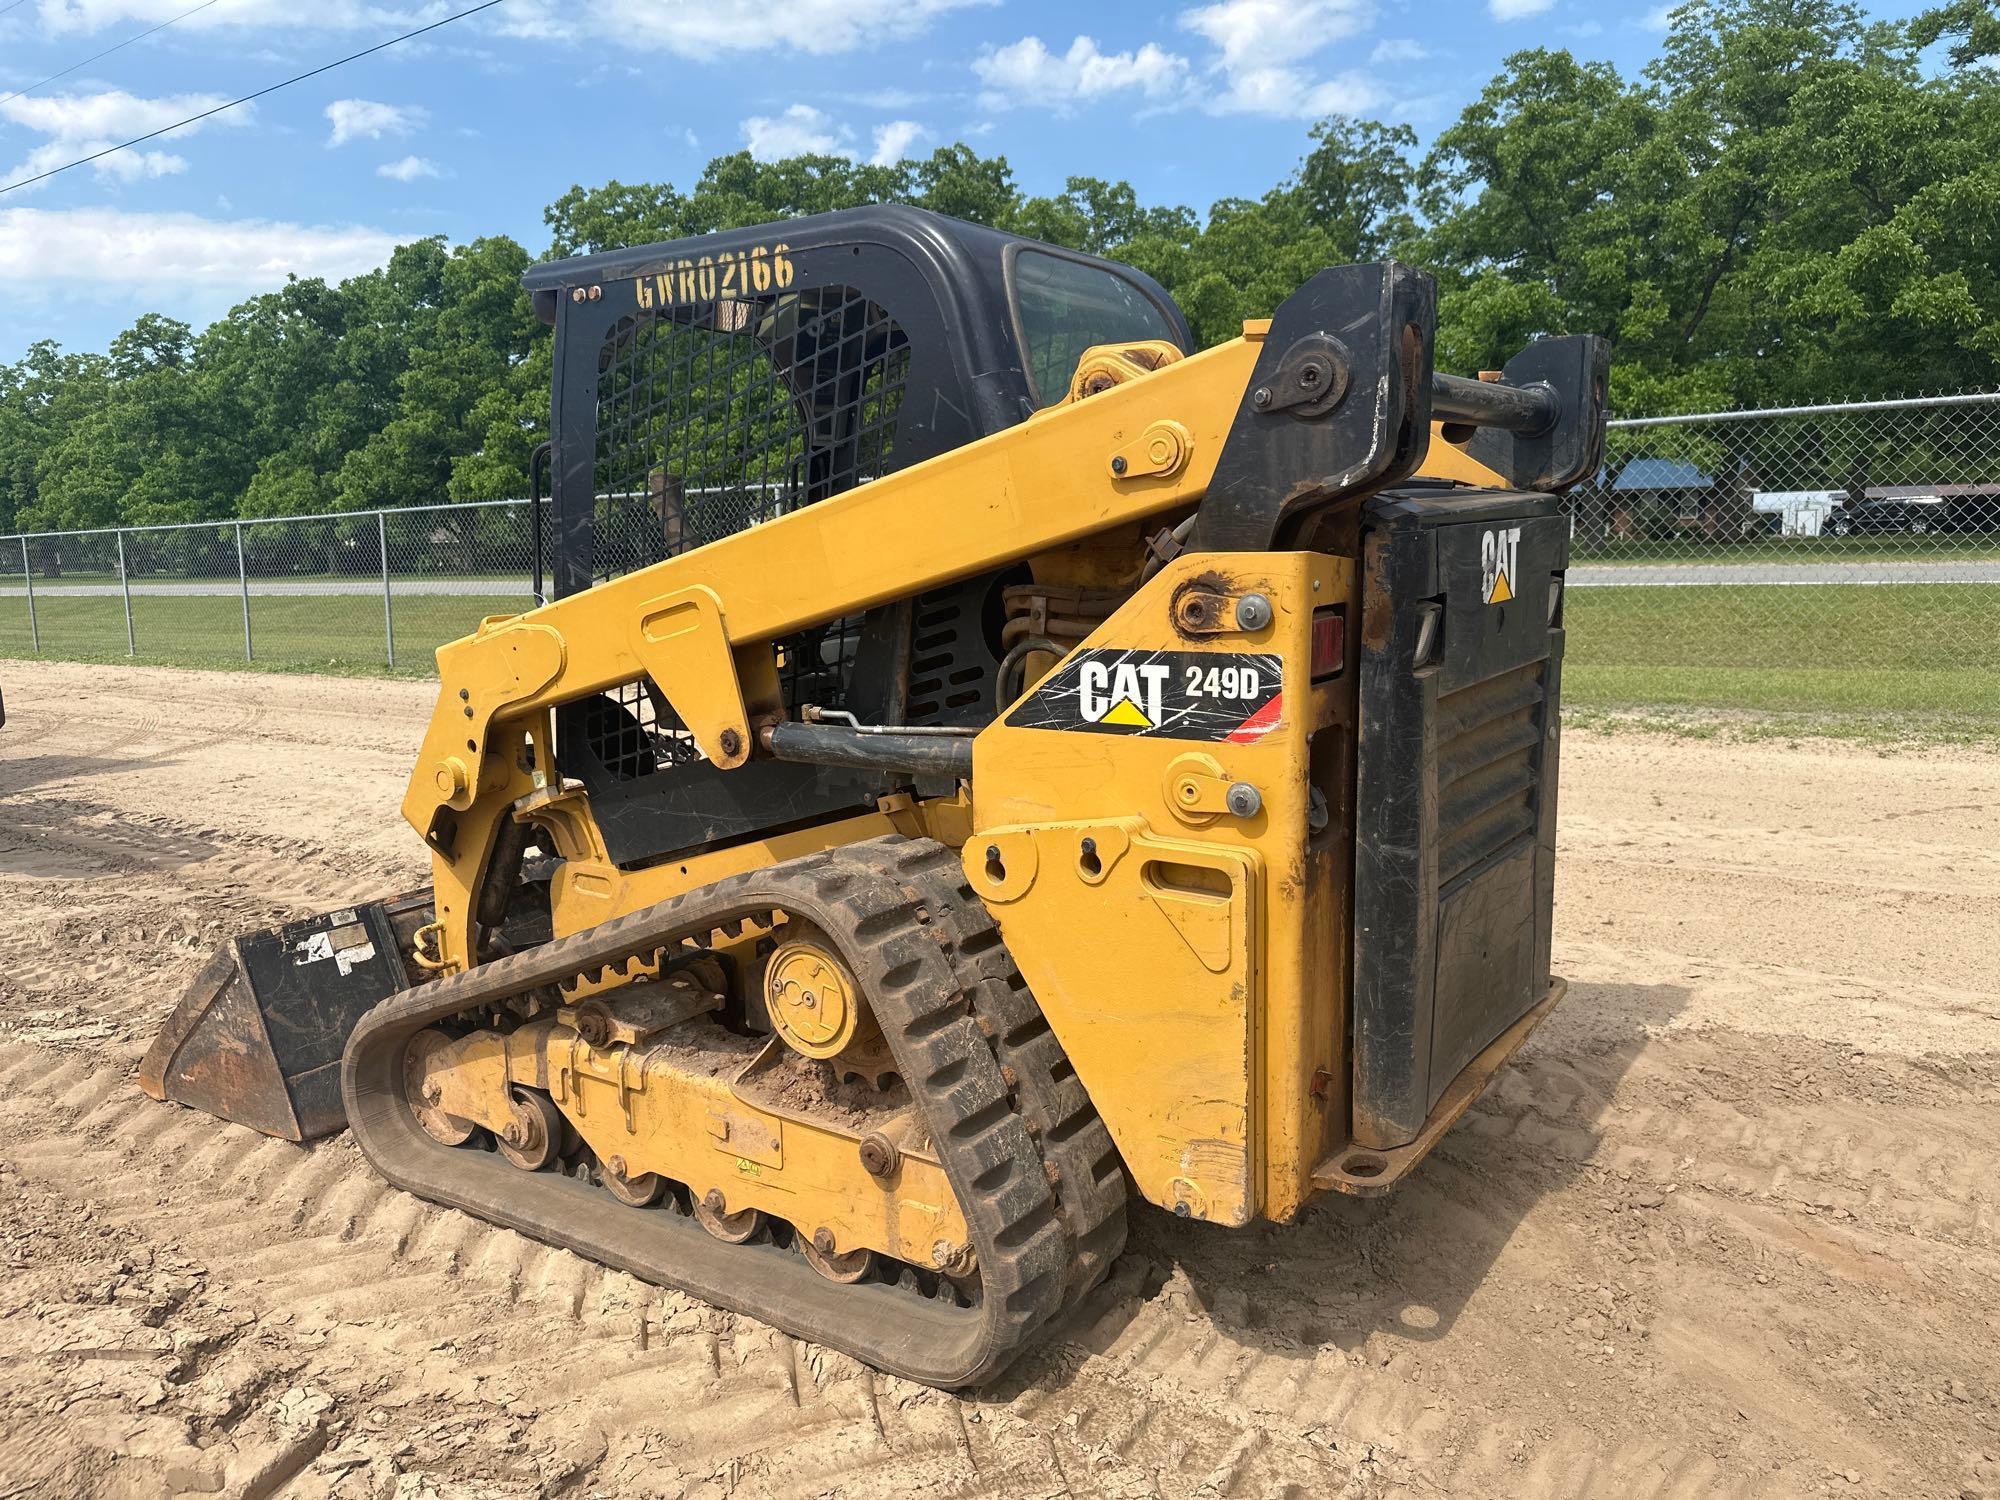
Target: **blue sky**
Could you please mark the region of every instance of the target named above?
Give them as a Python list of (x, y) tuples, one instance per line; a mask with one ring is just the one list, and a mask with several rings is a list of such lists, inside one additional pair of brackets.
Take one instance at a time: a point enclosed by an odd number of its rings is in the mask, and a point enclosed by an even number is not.
[[(199, 325), (288, 274), (339, 276), (377, 265), (398, 240), (510, 233), (539, 255), (548, 243), (541, 209), (572, 184), (666, 179), (687, 186), (711, 156), (746, 146), (768, 157), (808, 148), (889, 157), (959, 140), (1008, 157), (1027, 191), (1055, 191), (1070, 173), (1130, 179), (1145, 199), (1205, 206), (1222, 195), (1260, 193), (1297, 163), (1313, 117), (1334, 110), (1411, 123), (1425, 140), (1453, 118), (1514, 49), (1556, 44), (1635, 72), (1658, 50), (1665, 14), (1647, 0), (1227, 0), (1171, 7), (1008, 0), (765, 0), (761, 4), (673, 4), (639, 0), (508, 0), (494, 9), (180, 133), (0, 197), (0, 362), (42, 337), (100, 350), (138, 312), (159, 309)], [(9, 100), (4, 96), (189, 9), (198, 0), (25, 0), (0, 19), (0, 186), (219, 103), (464, 7), (365, 0), (224, 0), (61, 80)]]

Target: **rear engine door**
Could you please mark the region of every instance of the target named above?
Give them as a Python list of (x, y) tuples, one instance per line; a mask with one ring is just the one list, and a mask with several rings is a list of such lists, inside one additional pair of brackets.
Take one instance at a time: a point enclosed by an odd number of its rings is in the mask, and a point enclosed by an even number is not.
[(1355, 949), (1352, 1031), (1354, 1135), (1360, 1145), (1386, 1150), (1413, 1141), (1442, 1093), (1468, 1062), (1545, 995), (1549, 987), (1563, 595), (1569, 523), (1552, 495), (1412, 488), (1378, 497), (1365, 508), (1356, 800)]

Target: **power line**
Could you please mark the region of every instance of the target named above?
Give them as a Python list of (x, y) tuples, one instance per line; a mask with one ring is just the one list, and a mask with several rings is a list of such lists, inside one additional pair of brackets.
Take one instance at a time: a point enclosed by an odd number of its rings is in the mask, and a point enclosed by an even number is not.
[(27, 0), (12, 0), (12, 3), (4, 6), (0, 6), (0, 16), (3, 16), (18, 8), (23, 4), (27, 3)]
[[(79, 166), (88, 164), (204, 120), (442, 27), (469, 16), (501, 4), (503, 0), (484, 1), (434, 22), (171, 124), (64, 164), (32, 177), (0, 187), (3, 194), (41, 182)], [(17, 6), (26, 0), (13, 0)]]
[(202, 3), (96, 54), (82, 60), (29, 86), (0, 98), (0, 104), (5, 104), (16, 98), (32, 93), (46, 85), (169, 27), (187, 17), (216, 4), (219, 0), (202, 0)]

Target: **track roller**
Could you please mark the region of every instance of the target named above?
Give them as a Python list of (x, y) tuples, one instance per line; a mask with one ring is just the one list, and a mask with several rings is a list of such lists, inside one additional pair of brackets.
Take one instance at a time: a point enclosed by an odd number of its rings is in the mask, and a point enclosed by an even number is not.
[(516, 1167), (528, 1171), (543, 1171), (559, 1161), (567, 1124), (555, 1104), (538, 1090), (518, 1089), (512, 1090), (513, 1119), (496, 1136), (496, 1144), (501, 1155)]
[(809, 1239), (800, 1238), (800, 1247), (805, 1258), (815, 1271), (830, 1281), (843, 1284), (855, 1284), (868, 1278), (876, 1271), (877, 1259), (875, 1253), (864, 1248), (842, 1253), (837, 1252), (832, 1233), (822, 1227)]
[(748, 1208), (734, 1212), (727, 1211), (725, 1199), (719, 1190), (712, 1190), (694, 1204), (694, 1219), (714, 1238), (727, 1244), (738, 1245), (747, 1244), (756, 1238), (765, 1225), (764, 1215), (756, 1209)]
[(601, 1165), (601, 1178), (603, 1186), (622, 1203), (639, 1208), (648, 1207), (658, 1202), (665, 1193), (667, 1186), (666, 1180), (655, 1173), (641, 1173), (627, 1176), (625, 1163), (621, 1157), (614, 1156)]

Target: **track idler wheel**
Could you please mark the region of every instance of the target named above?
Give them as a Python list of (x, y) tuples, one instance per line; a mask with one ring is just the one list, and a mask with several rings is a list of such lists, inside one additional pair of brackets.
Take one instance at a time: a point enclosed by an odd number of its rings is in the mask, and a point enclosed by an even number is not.
[(512, 1117), (507, 1126), (496, 1134), (496, 1144), (501, 1154), (513, 1165), (526, 1171), (541, 1171), (558, 1162), (564, 1137), (564, 1121), (559, 1110), (548, 1097), (536, 1091), (517, 1089), (511, 1095)]
[(726, 1202), (719, 1190), (712, 1190), (694, 1204), (694, 1218), (712, 1237), (729, 1244), (744, 1244), (755, 1238), (764, 1226), (764, 1215), (756, 1209), (745, 1209), (732, 1213), (727, 1211)]
[(449, 1113), (430, 1102), (437, 1094), (436, 1084), (426, 1084), (430, 1059), (437, 1051), (452, 1044), (453, 1038), (439, 1028), (427, 1028), (410, 1039), (405, 1054), (406, 1095), (412, 1115), (427, 1135), (448, 1146), (460, 1146), (470, 1140), (479, 1127), (475, 1122)]
[(797, 1053), (819, 1060), (835, 1059), (855, 1041), (880, 1036), (862, 997), (861, 987), (831, 939), (807, 923), (787, 924), (788, 935), (769, 956), (765, 976), (766, 1003), (772, 1026)]

